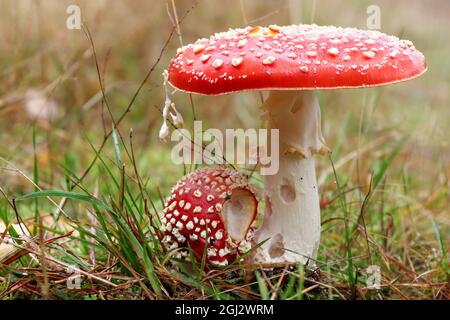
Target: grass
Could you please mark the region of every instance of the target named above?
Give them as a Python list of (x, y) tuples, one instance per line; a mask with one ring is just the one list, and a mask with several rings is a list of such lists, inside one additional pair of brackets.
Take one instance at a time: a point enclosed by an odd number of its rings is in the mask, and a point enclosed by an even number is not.
[[(86, 30), (70, 32), (59, 26), (66, 6), (61, 1), (46, 2), (37, 8), (17, 5), (16, 1), (4, 1), (0, 23), (18, 26), (13, 30), (5, 25), (0, 28), (0, 35), (10, 47), (2, 47), (0, 102), (1, 147), (0, 154), (0, 219), (8, 228), (9, 234), (0, 234), (0, 238), (13, 237), (16, 249), (0, 261), (0, 299), (284, 299), (449, 299), (449, 271), (448, 260), (449, 235), (450, 172), (448, 91), (450, 66), (445, 58), (450, 52), (450, 45), (440, 38), (449, 21), (421, 12), (419, 1), (380, 2), (383, 16), (383, 31), (411, 38), (427, 57), (429, 71), (422, 77), (404, 84), (369, 90), (364, 89), (320, 92), (325, 134), (334, 153), (330, 156), (317, 158), (322, 208), (322, 241), (315, 265), (259, 270), (246, 261), (213, 271), (203, 263), (180, 260), (161, 246), (158, 226), (164, 198), (179, 178), (193, 168), (173, 165), (170, 160), (170, 146), (159, 142), (160, 109), (164, 98), (161, 74), (181, 40), (187, 43), (216, 31), (243, 25), (243, 18), (265, 25), (290, 23), (289, 2), (236, 1), (235, 7), (219, 8), (207, 2), (178, 1), (148, 5), (138, 1), (104, 7), (81, 1)], [(202, 119), (205, 126), (221, 128), (258, 127), (260, 96), (247, 93), (209, 98), (177, 94), (175, 99), (189, 129), (194, 119)], [(304, 1), (299, 4), (306, 22), (364, 27), (366, 2), (353, 3), (355, 15), (338, 9), (343, 3), (335, 1)], [(31, 88), (39, 88), (58, 103), (60, 116), (54, 121), (30, 117), (25, 110), (25, 93)], [(378, 266), (382, 272), (379, 289), (367, 288), (369, 266)], [(27, 241), (20, 238), (20, 230), (11, 225), (19, 223), (31, 235)], [(69, 290), (66, 284), (81, 276), (81, 288)], [(261, 193), (262, 179), (256, 172), (250, 179)], [(436, 0), (431, 11), (446, 5), (445, 1)], [(31, 23), (40, 26), (29, 33), (23, 32)], [(180, 21), (179, 31), (166, 15), (171, 11), (172, 21)], [(131, 16), (133, 21), (124, 25), (116, 23)], [(196, 21), (203, 21), (204, 27), (198, 29)], [(401, 19), (390, 16), (402, 11)], [(443, 43), (438, 49), (431, 40)]]

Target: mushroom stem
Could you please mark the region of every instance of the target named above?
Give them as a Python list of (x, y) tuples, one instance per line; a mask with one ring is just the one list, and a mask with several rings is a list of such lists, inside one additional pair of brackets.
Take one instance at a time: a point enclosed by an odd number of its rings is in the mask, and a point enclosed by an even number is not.
[(310, 258), (315, 259), (320, 239), (320, 208), (317, 182), (316, 178), (314, 154), (323, 154), (329, 151), (325, 144), (321, 131), (320, 118), (320, 109), (314, 91), (272, 91), (263, 106), (264, 110), (263, 118), (267, 123), (268, 129), (279, 129), (279, 169), (276, 174), (265, 176), (265, 210), (264, 221), (256, 236), (258, 242), (268, 239), (259, 249), (255, 257), (256, 261), (263, 264), (284, 263), (304, 263)]

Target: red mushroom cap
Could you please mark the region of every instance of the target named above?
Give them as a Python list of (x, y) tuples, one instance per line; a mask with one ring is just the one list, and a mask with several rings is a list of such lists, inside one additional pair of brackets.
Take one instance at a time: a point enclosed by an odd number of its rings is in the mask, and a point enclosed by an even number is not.
[(220, 94), (246, 90), (273, 89), (277, 90), (290, 89), (329, 89), (373, 86), (397, 82), (417, 77), (427, 70), (426, 63), (423, 54), (417, 50), (410, 41), (387, 35), (380, 32), (330, 26), (304, 25), (293, 25), (283, 27), (273, 26), (236, 29), (214, 35), (208, 39), (199, 39), (194, 43), (181, 48), (169, 66), (169, 83), (174, 87), (183, 91), (208, 95)]
[[(257, 199), (254, 192), (246, 178), (233, 169), (223, 167), (199, 169), (183, 177), (172, 190), (171, 195), (165, 204), (164, 213), (161, 221), (164, 234), (163, 243), (168, 250), (172, 250), (185, 247), (189, 244), (198, 260), (202, 260), (206, 244), (206, 262), (217, 265), (226, 265), (235, 260), (237, 254), (241, 254), (249, 250), (250, 241), (253, 235), (253, 230), (251, 226), (256, 216), (257, 210)], [(186, 249), (179, 251), (179, 257), (188, 255)]]

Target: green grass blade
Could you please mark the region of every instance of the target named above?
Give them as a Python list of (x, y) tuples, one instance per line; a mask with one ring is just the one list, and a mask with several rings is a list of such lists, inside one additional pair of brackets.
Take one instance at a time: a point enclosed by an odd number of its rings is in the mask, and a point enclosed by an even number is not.
[(269, 291), (267, 287), (264, 279), (260, 273), (259, 271), (255, 271), (255, 275), (257, 280), (259, 290), (262, 300), (269, 300), (270, 298)]
[[(34, 190), (35, 192), (39, 190), (38, 188), (39, 182), (39, 170), (37, 158), (36, 147), (36, 125), (34, 121), (32, 129), (32, 134), (33, 156), (33, 181), (35, 185)], [(38, 231), (39, 217), (38, 204), (38, 200), (37, 197), (34, 201), (34, 220), (33, 235), (36, 235)]]
[(342, 212), (344, 217), (345, 235), (346, 247), (347, 267), (347, 271), (348, 283), (350, 287), (353, 290), (355, 286), (355, 275), (354, 271), (352, 254), (351, 249), (351, 237), (349, 225), (349, 214), (345, 194), (341, 188), (338, 176), (331, 155), (329, 155), (329, 159), (332, 167), (339, 195), (339, 199)]
[(70, 199), (85, 202), (97, 206), (102, 207), (109, 211), (113, 211), (104, 201), (94, 198), (90, 196), (73, 192), (66, 191), (50, 190), (41, 191), (29, 193), (15, 198), (16, 201), (19, 201), (32, 199), (52, 197), (64, 197)]
[(436, 222), (432, 217), (431, 220), (433, 228), (434, 233), (437, 240), (440, 251), (441, 257), (441, 264), (443, 269), (447, 274), (447, 276), (450, 276), (450, 268), (445, 246), (442, 239), (441, 233), (438, 226)]

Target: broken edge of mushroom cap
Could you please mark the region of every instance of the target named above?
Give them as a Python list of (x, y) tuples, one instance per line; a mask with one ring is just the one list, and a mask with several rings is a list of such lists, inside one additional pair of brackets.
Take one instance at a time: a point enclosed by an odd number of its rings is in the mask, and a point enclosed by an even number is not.
[(377, 31), (329, 26), (305, 25), (293, 25), (282, 27), (274, 26), (236, 29), (216, 34), (207, 39), (199, 39), (194, 43), (181, 48), (169, 65), (169, 84), (180, 90), (198, 94), (211, 95), (250, 90), (308, 90), (367, 87), (399, 82), (419, 76), (425, 72), (427, 68), (423, 54), (415, 48), (411, 41), (399, 39)]

